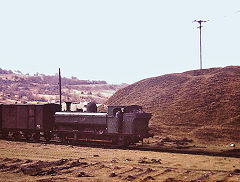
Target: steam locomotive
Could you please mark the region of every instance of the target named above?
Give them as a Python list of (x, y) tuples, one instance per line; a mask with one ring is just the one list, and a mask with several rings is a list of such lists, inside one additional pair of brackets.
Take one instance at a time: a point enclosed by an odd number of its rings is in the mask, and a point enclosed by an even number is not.
[(149, 132), (148, 124), (152, 114), (143, 112), (142, 107), (137, 105), (125, 106), (108, 106), (108, 110), (107, 113), (97, 113), (97, 107), (95, 103), (90, 103), (87, 107), (87, 112), (76, 112), (70, 111), (70, 103), (67, 103), (67, 112), (62, 112), (59, 104), (37, 104), (33, 105), (23, 104), (4, 104), (0, 105), (0, 129), (1, 137), (5, 139), (22, 139), (38, 141), (43, 139), (47, 141), (52, 140), (59, 140), (63, 142), (90, 141), (96, 142), (97, 141), (106, 142), (122, 146), (126, 146), (140, 142), (145, 138), (152, 137), (152, 136)]

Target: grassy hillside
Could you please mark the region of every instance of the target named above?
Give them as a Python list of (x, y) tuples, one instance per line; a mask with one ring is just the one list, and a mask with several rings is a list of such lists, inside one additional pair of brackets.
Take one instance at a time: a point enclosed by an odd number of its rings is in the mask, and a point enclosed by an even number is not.
[(186, 136), (184, 137), (192, 138), (203, 141), (240, 141), (240, 66), (231, 66), (223, 68), (216, 68), (200, 70), (195, 70), (182, 73), (173, 74), (169, 74), (157, 77), (145, 79), (128, 86), (116, 92), (106, 103), (108, 105), (114, 105), (118, 104), (122, 105), (135, 104), (142, 105), (145, 111), (153, 113), (153, 116), (150, 122), (152, 130), (155, 134), (163, 136), (180, 137)]
[[(4, 70), (0, 68), (0, 103), (16, 103), (14, 102), (22, 103), (26, 103), (33, 102), (31, 103), (40, 102), (59, 102), (59, 93), (58, 76), (57, 74), (52, 76), (37, 73), (34, 76), (22, 74), (20, 71), (15, 71), (15, 73), (11, 71)], [(106, 101), (109, 97), (119, 89), (125, 86), (124, 84), (118, 85), (107, 84), (106, 81), (98, 81), (80, 80), (75, 77), (69, 78), (62, 77), (62, 99), (64, 103), (64, 101), (81, 102), (87, 102), (94, 101), (98, 103), (102, 103)]]

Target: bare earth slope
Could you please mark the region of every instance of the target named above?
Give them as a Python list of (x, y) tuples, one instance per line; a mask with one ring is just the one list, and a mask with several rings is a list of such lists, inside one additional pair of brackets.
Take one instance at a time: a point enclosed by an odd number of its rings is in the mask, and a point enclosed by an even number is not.
[(240, 137), (240, 66), (228, 66), (230, 67), (219, 68), (215, 68), (200, 70), (195, 70), (182, 73), (173, 74), (169, 74), (157, 77), (145, 79), (135, 83), (118, 91), (107, 101), (106, 105), (122, 105), (135, 104), (142, 105), (145, 111), (153, 113), (153, 116), (150, 122), (152, 130), (154, 133), (162, 136), (189, 137), (203, 141), (239, 141)]

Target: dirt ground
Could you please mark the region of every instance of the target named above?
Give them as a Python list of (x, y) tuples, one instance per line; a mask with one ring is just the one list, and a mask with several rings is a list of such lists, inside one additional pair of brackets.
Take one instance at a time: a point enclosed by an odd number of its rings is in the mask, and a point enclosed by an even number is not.
[(240, 158), (215, 157), (196, 155), (182, 154), (164, 153), (128, 150), (108, 149), (91, 148), (78, 146), (32, 143), (19, 142), (0, 140), (0, 181), (36, 181), (40, 182), (57, 181), (96, 181), (100, 182), (111, 181), (240, 181)]

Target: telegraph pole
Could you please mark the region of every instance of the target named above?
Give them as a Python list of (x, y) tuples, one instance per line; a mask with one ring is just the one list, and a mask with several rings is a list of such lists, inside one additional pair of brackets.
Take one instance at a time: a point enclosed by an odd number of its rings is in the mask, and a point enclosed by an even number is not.
[(204, 23), (208, 21), (200, 20), (195, 20), (192, 22), (196, 22), (199, 23), (199, 27), (198, 27), (200, 30), (200, 71), (202, 68), (202, 23)]
[(62, 110), (62, 96), (61, 83), (61, 72), (59, 67), (59, 96), (60, 102), (61, 112)]

